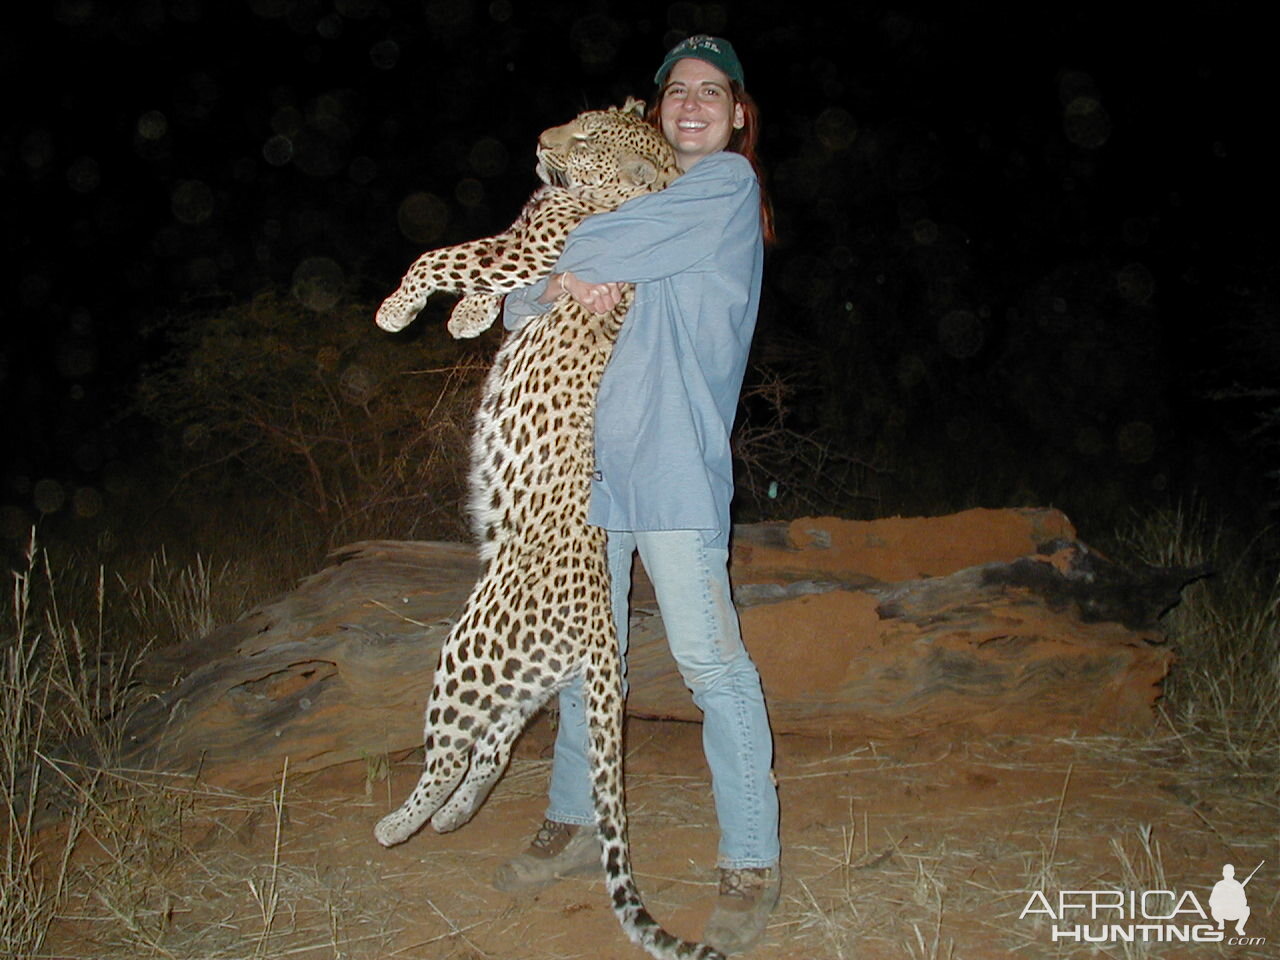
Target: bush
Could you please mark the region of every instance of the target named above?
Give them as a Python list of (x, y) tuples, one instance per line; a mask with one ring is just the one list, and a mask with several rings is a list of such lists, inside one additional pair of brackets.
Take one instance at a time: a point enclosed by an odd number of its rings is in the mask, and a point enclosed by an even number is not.
[(281, 508), (301, 513), (325, 530), (329, 544), (365, 536), (460, 536), (472, 414), (488, 361), (486, 345), (460, 345), (432, 328), (416, 343), (412, 334), (390, 337), (373, 327), (371, 306), (351, 304), (320, 313), (277, 293), (266, 293), (245, 304), (188, 316), (164, 331), (172, 348), (165, 360), (150, 367), (141, 378), (137, 409), (162, 429), (163, 443), (183, 464), (182, 480), (211, 493), (230, 491), (255, 500), (265, 497)]

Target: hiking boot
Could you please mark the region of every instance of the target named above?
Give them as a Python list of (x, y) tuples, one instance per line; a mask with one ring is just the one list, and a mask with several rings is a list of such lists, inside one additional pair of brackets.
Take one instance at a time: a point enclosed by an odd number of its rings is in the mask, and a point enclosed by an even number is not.
[(762, 937), (770, 915), (777, 903), (780, 892), (780, 870), (776, 866), (772, 868), (720, 869), (719, 894), (711, 916), (704, 931), (703, 942), (728, 955), (744, 952), (756, 944)]
[(545, 820), (526, 851), (502, 864), (495, 872), (492, 882), (494, 888), (505, 893), (536, 890), (549, 885), (566, 876), (588, 874), (602, 869), (601, 848), (596, 827), (592, 825), (581, 826)]

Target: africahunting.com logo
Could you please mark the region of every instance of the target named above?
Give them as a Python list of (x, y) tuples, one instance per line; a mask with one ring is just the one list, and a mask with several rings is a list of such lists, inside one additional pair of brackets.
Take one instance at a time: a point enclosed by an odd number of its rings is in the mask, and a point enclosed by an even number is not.
[(1246, 925), (1251, 915), (1246, 888), (1265, 861), (1261, 863), (1242, 881), (1236, 879), (1234, 865), (1227, 864), (1222, 867), (1222, 878), (1213, 885), (1205, 907), (1191, 890), (1062, 890), (1051, 896), (1037, 890), (1030, 895), (1018, 919), (1042, 919), (1048, 921), (1053, 942), (1104, 943), (1145, 942), (1168, 943), (1219, 943), (1255, 946), (1265, 944), (1267, 938), (1248, 936)]

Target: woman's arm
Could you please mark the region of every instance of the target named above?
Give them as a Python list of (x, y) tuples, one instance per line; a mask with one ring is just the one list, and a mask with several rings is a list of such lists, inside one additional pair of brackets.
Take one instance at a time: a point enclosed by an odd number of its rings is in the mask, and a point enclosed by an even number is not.
[(743, 229), (743, 223), (758, 226), (759, 187), (749, 163), (738, 154), (722, 153), (707, 157), (663, 191), (631, 199), (616, 210), (588, 217), (571, 232), (552, 276), (569, 271), (575, 279), (597, 285), (612, 282), (641, 282), (665, 278), (686, 271), (695, 270), (716, 251), (728, 229)]
[(552, 277), (545, 277), (528, 286), (520, 288), (507, 294), (503, 307), (503, 323), (506, 330), (517, 330), (523, 327), (532, 319), (548, 311), (555, 298), (544, 300), (543, 298), (551, 284)]
[(566, 294), (588, 309), (599, 314), (611, 312), (620, 301), (622, 290), (620, 283), (591, 284), (581, 280), (568, 273), (557, 273), (543, 279), (532, 285), (514, 291), (507, 295), (503, 309), (503, 320), (505, 328), (509, 330), (520, 329), (534, 317), (546, 312), (557, 299)]
[(610, 313), (621, 302), (622, 286), (619, 282), (590, 283), (579, 278), (570, 272), (554, 273), (548, 279), (547, 289), (539, 302), (551, 303), (561, 295), (567, 294), (579, 304), (597, 314)]

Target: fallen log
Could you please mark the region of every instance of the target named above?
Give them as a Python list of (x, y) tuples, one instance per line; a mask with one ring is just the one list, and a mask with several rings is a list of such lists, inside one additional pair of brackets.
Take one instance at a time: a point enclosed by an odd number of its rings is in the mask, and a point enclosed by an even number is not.
[[(937, 729), (1050, 733), (1127, 732), (1147, 727), (1172, 657), (1154, 622), (1194, 571), (1127, 571), (1106, 562), (1078, 543), (1066, 517), (1054, 510), (975, 511), (944, 517), (855, 522), (824, 518), (737, 527), (731, 568), (745, 640), (761, 671), (775, 732), (888, 738)], [(421, 744), (423, 709), (438, 651), (477, 573), (473, 550), (458, 544), (380, 541), (353, 544), (332, 554), (329, 565), (283, 596), (195, 643), (155, 653), (141, 674), (157, 692), (127, 728), (134, 761), (170, 770), (201, 769), (204, 779), (232, 787), (268, 782), (288, 755), (294, 772), (409, 750)], [(697, 721), (696, 711), (670, 659), (651, 587), (638, 567), (633, 580), (629, 714)]]

